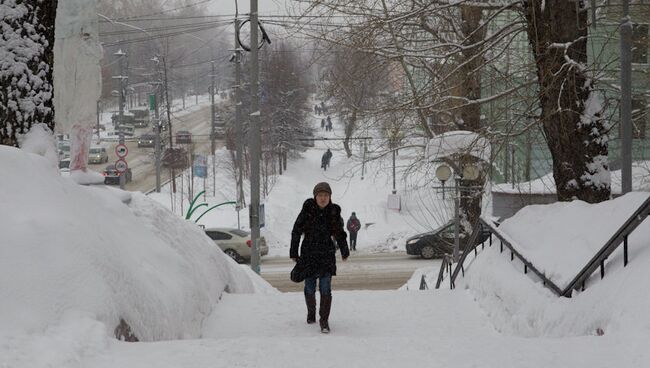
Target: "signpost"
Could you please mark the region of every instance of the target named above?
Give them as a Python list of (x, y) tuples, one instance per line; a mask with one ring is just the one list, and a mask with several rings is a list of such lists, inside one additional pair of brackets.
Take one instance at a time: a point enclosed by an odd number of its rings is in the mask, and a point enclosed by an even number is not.
[(128, 156), (128, 147), (124, 144), (122, 138), (120, 142), (115, 148), (115, 153), (119, 159), (115, 163), (115, 168), (120, 174), (119, 181), (120, 185), (120, 189), (124, 189), (124, 186), (126, 182), (126, 175), (125, 173), (128, 169), (128, 165), (126, 159), (127, 154)]

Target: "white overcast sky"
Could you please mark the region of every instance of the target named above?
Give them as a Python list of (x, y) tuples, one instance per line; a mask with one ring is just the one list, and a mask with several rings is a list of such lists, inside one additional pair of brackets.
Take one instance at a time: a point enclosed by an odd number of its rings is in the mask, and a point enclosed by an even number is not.
[[(268, 15), (287, 14), (286, 8), (292, 5), (292, 0), (258, 0), (258, 10), (260, 15)], [(213, 0), (207, 4), (209, 8), (216, 15), (230, 15), (235, 14), (235, 4), (236, 0)], [(237, 0), (239, 12), (239, 14), (244, 14), (249, 12), (250, 8), (250, 0)]]

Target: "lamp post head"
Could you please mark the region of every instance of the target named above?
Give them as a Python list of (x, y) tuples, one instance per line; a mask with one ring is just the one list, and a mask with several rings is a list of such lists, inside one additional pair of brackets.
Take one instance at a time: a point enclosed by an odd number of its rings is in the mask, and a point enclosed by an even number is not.
[(438, 179), (439, 180), (443, 182), (447, 181), (451, 176), (452, 172), (451, 168), (448, 166), (443, 164), (439, 166), (436, 170), (435, 174)]
[(469, 165), (465, 165), (463, 168), (462, 176), (464, 180), (470, 180), (472, 181), (478, 179), (480, 174), (480, 169), (476, 166), (471, 164)]

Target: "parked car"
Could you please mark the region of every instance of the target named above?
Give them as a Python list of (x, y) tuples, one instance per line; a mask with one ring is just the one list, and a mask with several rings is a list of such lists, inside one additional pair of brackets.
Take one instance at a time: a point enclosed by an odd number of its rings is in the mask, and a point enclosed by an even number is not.
[(120, 176), (125, 174), (125, 183), (129, 183), (132, 179), (132, 172), (130, 168), (129, 168), (123, 173), (118, 172), (115, 167), (115, 165), (108, 165), (103, 172), (104, 180), (104, 184), (109, 185), (120, 185)]
[(59, 171), (62, 177), (63, 176), (69, 176), (70, 172), (70, 167), (71, 159), (69, 158), (64, 158), (59, 161)]
[(183, 130), (176, 132), (176, 143), (181, 144), (191, 144), (192, 142), (192, 133), (188, 131), (184, 130)]
[[(452, 254), (454, 245), (455, 229), (455, 225), (453, 221), (431, 232), (419, 234), (407, 239), (406, 244), (406, 250), (407, 254), (421, 256), (422, 258), (429, 259), (436, 257), (441, 257), (445, 254)], [(480, 224), (480, 232), (474, 244), (480, 244), (489, 238), (490, 232), (483, 224)], [(460, 238), (460, 250), (462, 251), (466, 248), (467, 242), (465, 238)]]
[[(138, 140), (138, 147), (155, 147), (155, 141), (156, 137), (155, 133), (145, 133), (140, 136)], [(161, 144), (163, 143), (161, 139)]]
[[(250, 261), (251, 256), (252, 242), (250, 238), (250, 233), (246, 231), (233, 228), (206, 228), (205, 233), (229, 256), (239, 263)], [(260, 255), (263, 256), (268, 254), (268, 247), (264, 237), (260, 237)]]
[(189, 167), (189, 159), (187, 151), (181, 147), (170, 148), (165, 149), (165, 150), (162, 156), (162, 165), (166, 167), (176, 168), (181, 169)]
[(67, 141), (60, 141), (57, 143), (57, 147), (60, 160), (71, 157), (70, 156), (70, 142), (66, 140)]
[(91, 164), (99, 164), (108, 162), (108, 155), (105, 147), (91, 147), (89, 150), (88, 163)]

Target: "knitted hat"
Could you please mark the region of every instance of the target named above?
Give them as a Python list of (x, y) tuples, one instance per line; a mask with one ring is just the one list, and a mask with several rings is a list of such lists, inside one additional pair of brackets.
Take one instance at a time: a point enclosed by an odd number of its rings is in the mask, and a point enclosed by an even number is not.
[(326, 182), (321, 182), (317, 184), (316, 185), (313, 190), (313, 195), (315, 196), (320, 192), (326, 192), (331, 195), (332, 193), (332, 191), (329, 184)]

